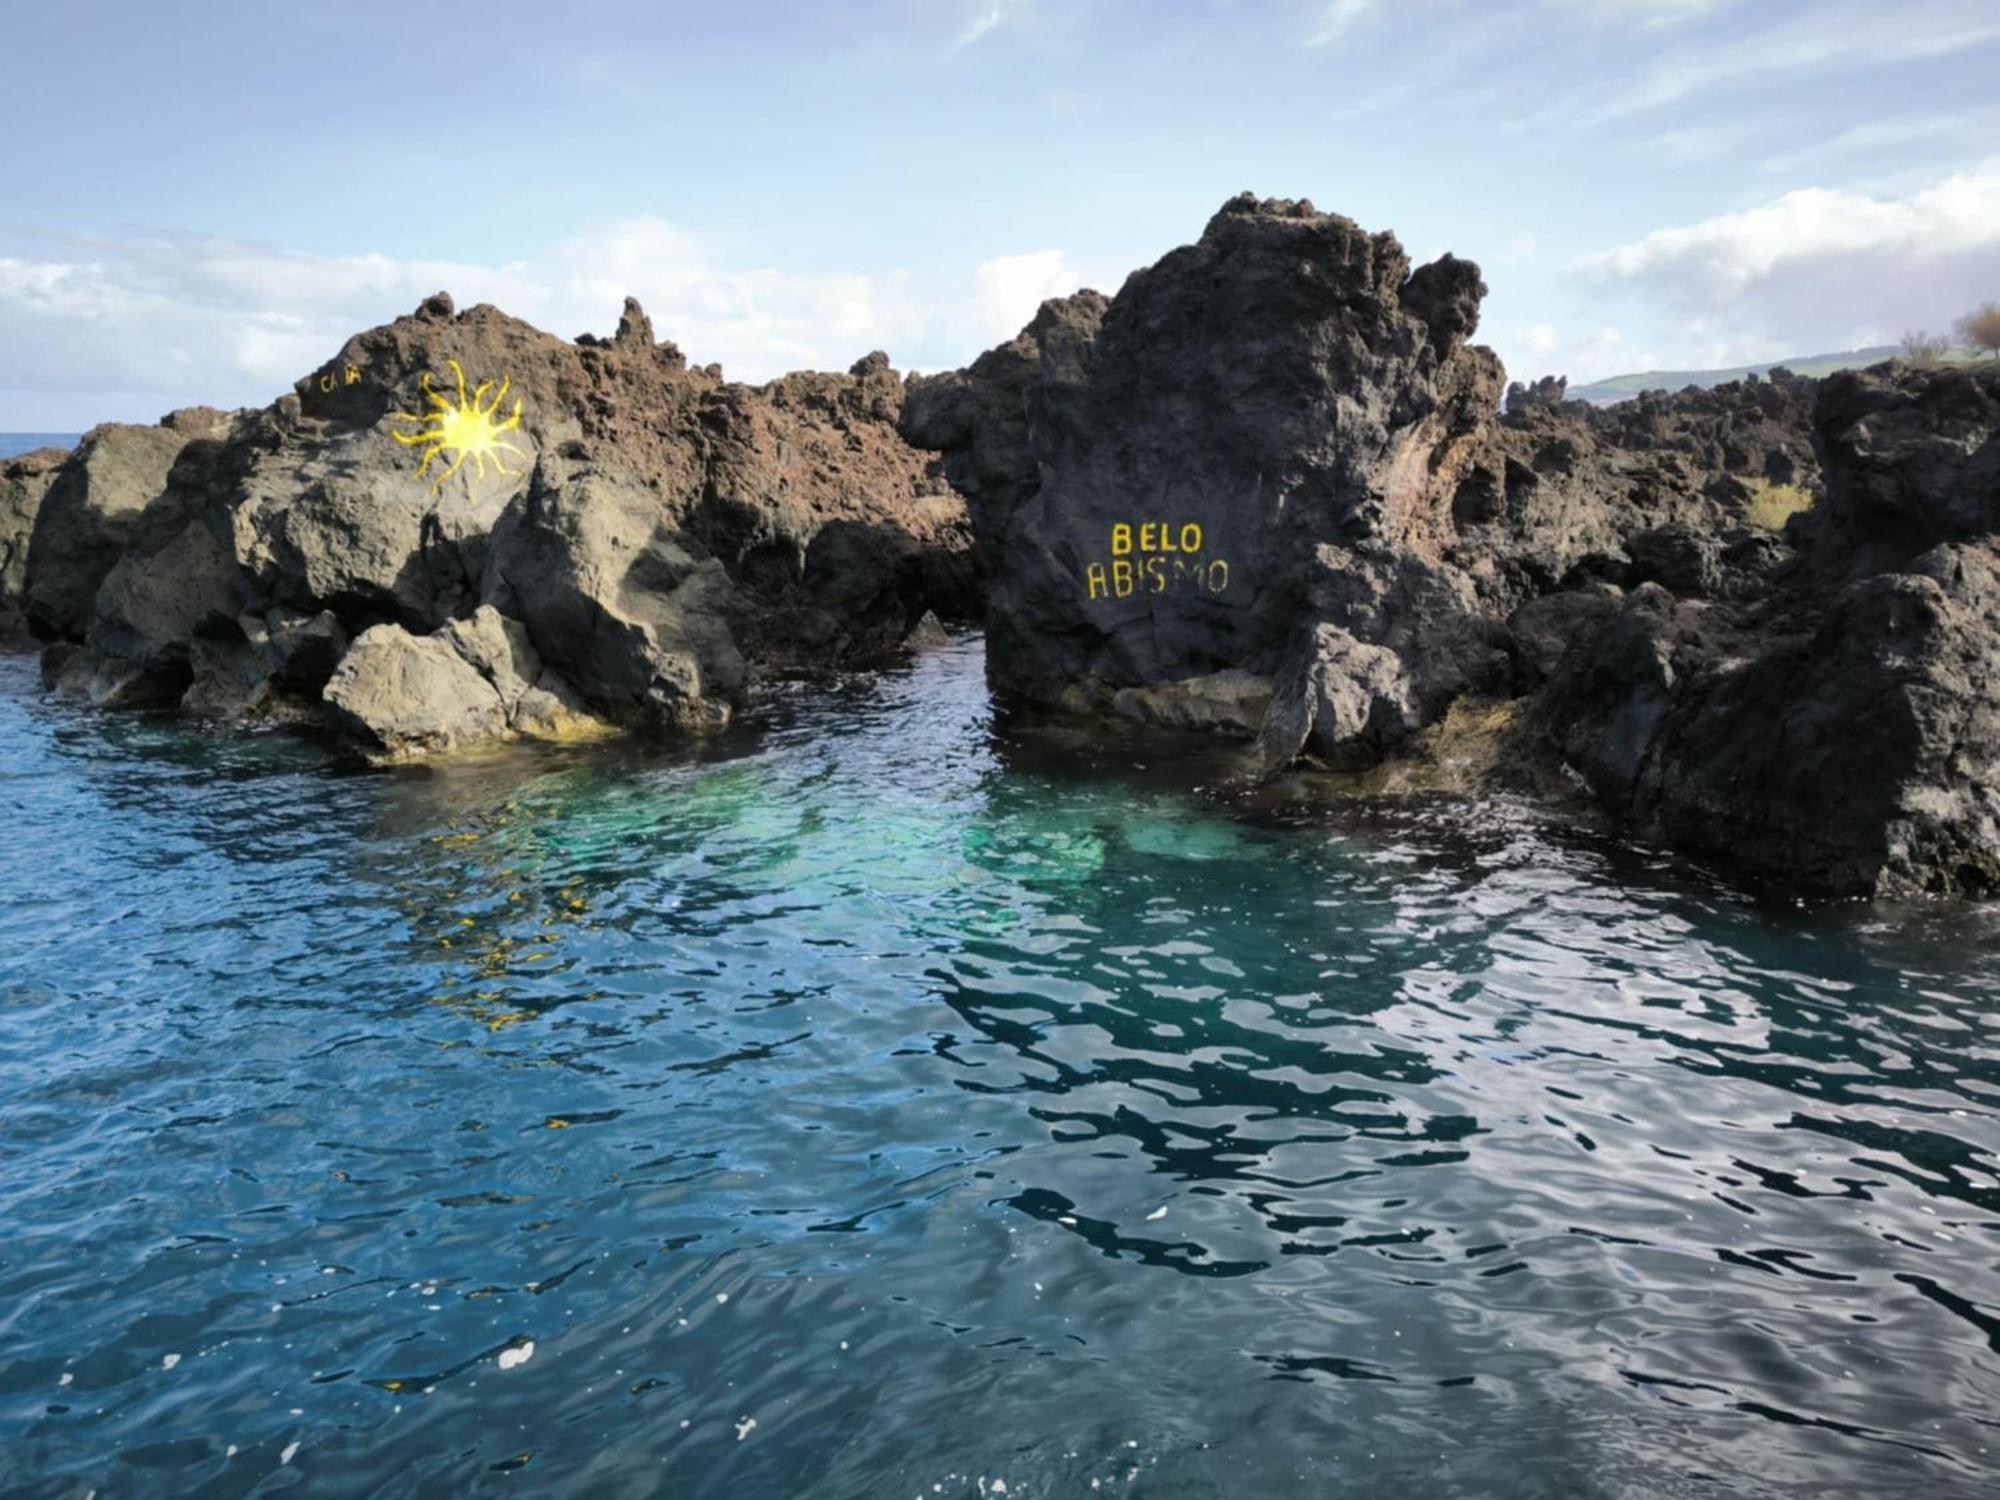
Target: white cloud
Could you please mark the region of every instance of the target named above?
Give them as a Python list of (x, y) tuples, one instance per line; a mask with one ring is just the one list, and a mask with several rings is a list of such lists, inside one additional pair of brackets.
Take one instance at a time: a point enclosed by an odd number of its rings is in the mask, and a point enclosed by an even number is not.
[[(1837, 133), (1799, 142), (1793, 148), (1767, 157), (1760, 165), (1768, 173), (1789, 173), (1814, 163), (1841, 162), (1851, 158), (1874, 158), (1910, 154), (1913, 148), (1941, 147), (1946, 154), (1959, 155), (1967, 143), (2000, 141), (2000, 109), (1988, 108), (1915, 113), (1868, 119)], [(1918, 154), (1937, 154), (1920, 150)]]
[(997, 257), (981, 263), (974, 272), (976, 300), (984, 333), (993, 340), (1008, 340), (1026, 324), (1045, 299), (1070, 295), (1084, 284), (1059, 249)]
[(332, 353), (352, 333), (411, 310), (434, 290), (448, 289), (461, 307), (486, 300), (555, 334), (610, 333), (628, 292), (641, 298), (661, 335), (677, 340), (695, 362), (721, 361), (732, 378), (758, 380), (798, 367), (843, 368), (872, 347), (907, 347), (921, 336), (924, 324), (901, 277), (831, 272), (803, 274), (717, 264), (694, 237), (656, 218), (616, 222), (558, 243), (528, 259), (503, 264), (395, 259), (380, 255), (312, 256), (239, 241), (186, 235), (124, 240), (75, 236), (38, 242), (32, 250), (0, 258), (0, 428), (21, 420), (10, 408), (46, 413), (58, 402), (89, 416), (152, 416), (176, 403), (263, 404)]
[(1954, 4), (1879, 6), (1871, 2), (1859, 5), (1813, 5), (1755, 33), (1667, 51), (1635, 79), (1619, 79), (1587, 117), (1600, 122), (1667, 106), (1721, 90), (1741, 89), (1798, 73), (1822, 77), (1894, 64), (1955, 56), (2000, 40), (2000, 11)]
[(1337, 40), (1370, 14), (1376, 8), (1376, 0), (1322, 0), (1317, 9), (1316, 18), (1305, 39), (1307, 47), (1325, 46)]
[(1904, 199), (1876, 199), (1848, 190), (1813, 188), (1791, 191), (1757, 208), (1719, 216), (1688, 226), (1658, 230), (1637, 241), (1582, 260), (1582, 269), (1601, 278), (1666, 277), (1717, 291), (1740, 292), (1751, 284), (1818, 259), (1876, 253), (1916, 260), (1931, 260), (2000, 247), (2000, 173), (1958, 174)]
[(1001, 26), (1013, 15), (1017, 15), (1026, 9), (1028, 0), (975, 0), (966, 20), (948, 50), (954, 54), (973, 45)]
[(1728, 330), (1723, 342), (1731, 346), (1773, 346), (1777, 354), (1802, 354), (1891, 341), (1907, 328), (1941, 328), (2000, 284), (2000, 169), (1951, 176), (1904, 197), (1872, 197), (1852, 190), (1812, 188), (1789, 192), (1755, 208), (1657, 232), (1575, 263), (1586, 282)]
[(1636, 23), (1648, 28), (1690, 20), (1722, 10), (1737, 0), (1562, 0), (1569, 7), (1588, 11), (1595, 20), (1606, 18)]
[(1510, 380), (1529, 382), (1548, 374), (1566, 375), (1574, 385), (1651, 366), (1656, 360), (1651, 350), (1633, 348), (1619, 327), (1604, 325), (1562, 332), (1548, 323), (1535, 323), (1494, 341)]

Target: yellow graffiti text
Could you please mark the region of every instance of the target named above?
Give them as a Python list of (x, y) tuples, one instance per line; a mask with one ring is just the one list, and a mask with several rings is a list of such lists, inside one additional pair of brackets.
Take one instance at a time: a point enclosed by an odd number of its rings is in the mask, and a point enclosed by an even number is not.
[(1188, 522), (1176, 527), (1169, 523), (1154, 521), (1138, 523), (1136, 528), (1130, 523), (1117, 523), (1111, 528), (1110, 549), (1113, 556), (1128, 556), (1134, 553), (1191, 554), (1203, 550), (1203, 529), (1198, 523)]
[(1225, 559), (1200, 556), (1206, 539), (1200, 523), (1149, 522), (1112, 524), (1109, 535), (1110, 562), (1087, 562), (1084, 577), (1087, 599), (1124, 599), (1139, 594), (1164, 594), (1182, 592), (1221, 594), (1230, 586), (1230, 565)]

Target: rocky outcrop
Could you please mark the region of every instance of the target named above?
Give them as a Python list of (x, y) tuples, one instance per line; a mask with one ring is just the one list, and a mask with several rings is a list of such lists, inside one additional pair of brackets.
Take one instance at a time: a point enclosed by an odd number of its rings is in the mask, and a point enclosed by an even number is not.
[(1811, 419), (1816, 384), (1775, 369), (1770, 377), (1670, 395), (1652, 391), (1614, 407), (1530, 402), (1511, 409), (1454, 499), (1448, 559), (1467, 573), (1492, 609), (1503, 615), (1550, 592), (1597, 582), (1630, 588), (1650, 579), (1691, 593), (1762, 588), (1761, 578), (1791, 551), (1784, 537), (1758, 522), (1758, 502), (1781, 486), (1809, 504), (1821, 485)]
[(1851, 576), (1898, 569), (1939, 543), (1988, 543), (2000, 533), (2000, 382), (1991, 365), (1945, 366), (1900, 363), (1837, 374), (1822, 384), (1815, 413), (1816, 431), (1826, 470), (1827, 505), (1805, 524), (1815, 536), (1823, 570)]
[[(109, 706), (179, 706), (211, 716), (271, 717), (326, 726), (370, 758), (408, 758), (489, 739), (630, 727), (693, 728), (723, 723), (759, 676), (890, 653), (926, 616), (965, 617), (977, 608), (979, 580), (965, 508), (935, 459), (898, 435), (905, 382), (875, 353), (844, 374), (800, 373), (758, 388), (724, 382), (717, 368), (694, 369), (629, 300), (614, 339), (560, 340), (484, 305), (460, 313), (442, 293), (408, 316), (358, 335), (264, 411), (178, 413), (157, 428), (99, 428), (45, 482), (20, 573), (25, 622), (50, 645), (45, 669), (61, 689)], [(535, 657), (521, 693), (464, 639), (467, 622), (492, 616)], [(1, 494), (13, 514), (44, 470), (15, 460)]]
[(41, 448), (0, 462), (0, 637), (19, 633), (26, 629), (25, 604), (28, 554), (36, 520), (47, 493), (69, 454), (59, 448)]
[(43, 638), (80, 637), (88, 623), (96, 591), (126, 548), (140, 537), (148, 509), (163, 492), (173, 465), (191, 439), (214, 432), (227, 418), (206, 408), (174, 413), (154, 427), (108, 424), (89, 431), (57, 472), (37, 508), (27, 552), (24, 581), (25, 612), (30, 629)]
[(997, 528), (979, 538), (984, 556), (997, 555), (1001, 524), (1017, 514), (1039, 489), (1041, 477), (1031, 435), (1042, 390), (1074, 381), (1092, 347), (1111, 300), (1087, 288), (1067, 298), (1047, 300), (1016, 338), (980, 356), (968, 369), (912, 379), (901, 412), (901, 432), (918, 447), (942, 452), (950, 484), (971, 501), (972, 524)]
[(219, 721), (259, 719), (312, 726), (320, 721), (319, 694), (349, 646), (348, 634), (331, 610), (309, 616), (282, 608), (271, 608), (260, 614), (245, 612), (218, 629), (219, 622), (209, 621), (210, 634), (195, 636), (188, 644), (187, 685), (180, 695), (177, 706), (196, 716)]
[(1819, 388), (1813, 418), (1825, 475), (1825, 501), (1787, 525), (1798, 555), (1763, 574), (1765, 588), (1699, 592), (1646, 582), (1574, 635), (1534, 713), (1541, 734), (1628, 825), (1818, 887), (1861, 894), (1990, 896), (2000, 892), (2000, 373), (1974, 369), (1940, 370), (1898, 365), (1833, 376)]
[(1046, 305), (1020, 336), (960, 372), (916, 381), (902, 411), (905, 436), (942, 452), (989, 560), (989, 676), (1004, 699), (1254, 737), (1253, 772), (1303, 763), (1349, 772), (1438, 759), (1476, 721), (1483, 774), (1554, 792), (1579, 785), (1627, 826), (1825, 890), (1879, 894), (2000, 892), (1997, 533), (2000, 529), (2000, 378), (1984, 371), (1893, 366), (1816, 383), (1787, 373), (1598, 408), (1567, 401), (1559, 378), (1512, 387), (1502, 416), (1498, 361), (1469, 343), (1483, 289), (1476, 268), (1448, 257), (1413, 271), (1394, 240), (1299, 203), (1242, 196), (1223, 206), (1198, 242), (1135, 274), (1109, 302), (1092, 292)]
[(1506, 390), (1504, 409), (1508, 414), (1518, 413), (1532, 407), (1560, 407), (1566, 398), (1567, 378), (1562, 376), (1544, 376), (1529, 384), (1510, 382)]
[(1590, 408), (1554, 377), (1508, 388), (1492, 352), (1471, 343), (1484, 290), (1477, 267), (1448, 256), (1414, 269), (1395, 238), (1298, 202), (1241, 196), (1224, 205), (1200, 236), (1104, 296), (1091, 290), (1045, 303), (1020, 335), (961, 370), (903, 382), (883, 355), (750, 388), (690, 364), (629, 301), (613, 339), (558, 340), (486, 306), (458, 312), (446, 296), (361, 335), (264, 411), (178, 413), (156, 428), (98, 428), (72, 455), (33, 454), (0, 467), (0, 629), (23, 624), (47, 641), (46, 672), (96, 702), (317, 723), (370, 760), (397, 761), (497, 741), (720, 725), (762, 677), (928, 643), (985, 595), (991, 682), (1007, 704), (1107, 714), (1242, 738), (1251, 775), (1302, 766), (1348, 773), (1348, 785), (1510, 784), (1590, 798), (1626, 826), (1821, 889), (1860, 894), (2000, 894), (2000, 372), (1893, 364), (1813, 382), (1787, 374)]
[[(1448, 257), (1414, 270), (1396, 240), (1300, 203), (1243, 196), (1223, 206), (1199, 241), (1134, 274), (1108, 303), (1091, 292), (1046, 306), (1019, 338), (959, 374), (917, 383), (906, 406), (905, 434), (946, 451), (948, 470), (967, 495), (990, 570), (989, 647), (993, 683), (1007, 697), (1147, 714), (1164, 702), (1178, 723), (1205, 681), (1275, 680), (1301, 741), (1337, 757), (1360, 752), (1351, 735), (1387, 745), (1451, 692), (1506, 671), (1492, 632), (1469, 614), (1473, 589), (1444, 559), (1452, 499), (1475, 463), (1501, 393), (1499, 361), (1467, 343), (1483, 288), (1471, 264)], [(1337, 692), (1363, 700), (1358, 714), (1320, 719), (1303, 684), (1345, 674)]]
[(409, 760), (517, 738), (556, 741), (590, 740), (615, 731), (588, 711), (561, 677), (544, 669), (524, 626), (484, 604), (467, 620), (454, 620), (427, 636), (413, 636), (401, 626), (385, 623), (363, 633), (341, 659), (325, 689), (325, 700), (340, 726), (369, 759), (379, 762)]

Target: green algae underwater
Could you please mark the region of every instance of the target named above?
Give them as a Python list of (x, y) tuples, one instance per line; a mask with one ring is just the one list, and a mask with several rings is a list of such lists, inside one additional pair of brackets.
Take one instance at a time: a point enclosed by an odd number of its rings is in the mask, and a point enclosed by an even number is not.
[(0, 657), (0, 774), (11, 814), (0, 899), (0, 1493), (85, 1494), (1375, 1495), (1978, 1494), (1994, 1487), (2000, 1403), (2000, 960), (1990, 913), (1799, 906), (1507, 803), (1417, 797), (1359, 812), (1240, 805), (1211, 771), (1138, 743), (1065, 756), (995, 725), (974, 640), (887, 673), (788, 686), (712, 743), (526, 753), (388, 774), (341, 774), (312, 745), (44, 705), (28, 658)]

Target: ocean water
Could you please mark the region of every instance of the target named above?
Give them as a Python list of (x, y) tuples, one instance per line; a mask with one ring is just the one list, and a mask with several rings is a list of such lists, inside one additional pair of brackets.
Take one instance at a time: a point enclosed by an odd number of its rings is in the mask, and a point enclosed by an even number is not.
[(2000, 957), (1990, 913), (1797, 906), (1515, 807), (1431, 801), (1384, 813), (1236, 805), (1202, 786), (1214, 769), (1140, 744), (1071, 761), (995, 730), (971, 641), (884, 675), (794, 687), (700, 750), (512, 753), (427, 772), (345, 774), (311, 745), (43, 704), (28, 657), (0, 660), (0, 1491), (8, 1495), (1455, 1496), (1975, 1496), (2000, 1488)]
[(43, 447), (72, 449), (80, 438), (76, 434), (23, 433), (0, 432), (0, 461)]

